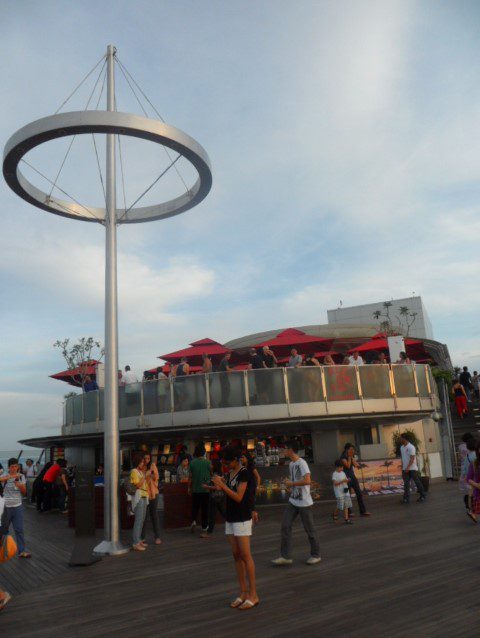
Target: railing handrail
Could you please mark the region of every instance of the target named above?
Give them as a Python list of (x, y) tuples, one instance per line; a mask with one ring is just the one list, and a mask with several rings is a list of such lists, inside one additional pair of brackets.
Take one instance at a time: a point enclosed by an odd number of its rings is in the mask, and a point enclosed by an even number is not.
[[(124, 394), (140, 394), (139, 408), (137, 416), (143, 416), (145, 399), (144, 388), (161, 383), (169, 388), (171, 412), (182, 411), (175, 409), (175, 396), (174, 385), (180, 380), (188, 385), (190, 379), (194, 378), (198, 384), (201, 378), (204, 382), (204, 406), (196, 409), (211, 409), (211, 383), (217, 378), (237, 377), (242, 380), (246, 407), (250, 406), (250, 394), (249, 379), (261, 373), (275, 373), (283, 375), (282, 384), (284, 397), (281, 403), (288, 405), (300, 402), (292, 400), (292, 390), (289, 377), (293, 374), (298, 376), (318, 369), (319, 382), (322, 397), (319, 402), (339, 401), (338, 396), (330, 397), (331, 393), (328, 382), (332, 375), (329, 371), (352, 370), (352, 374), (344, 376), (343, 383), (351, 383), (351, 389), (357, 400), (368, 400), (369, 393), (363, 371), (384, 370), (388, 373), (384, 381), (390, 389), (377, 399), (398, 399), (396, 369), (407, 369), (411, 371), (412, 393), (406, 396), (432, 398), (437, 393), (431, 383), (429, 364), (391, 364), (341, 365), (302, 366), (298, 368), (283, 366), (272, 368), (203, 372), (177, 377), (171, 377), (156, 379), (146, 379), (119, 387), (124, 389)], [(85, 422), (87, 397), (91, 395), (96, 397), (89, 409), (95, 408), (95, 417), (93, 421), (100, 419), (100, 396), (104, 389), (100, 389), (67, 398), (64, 404), (64, 426), (77, 423), (75, 411), (80, 410), (80, 423)], [(426, 387), (428, 394), (421, 394), (418, 375), (418, 369), (423, 369), (422, 388)], [(135, 385), (130, 393), (125, 389)]]

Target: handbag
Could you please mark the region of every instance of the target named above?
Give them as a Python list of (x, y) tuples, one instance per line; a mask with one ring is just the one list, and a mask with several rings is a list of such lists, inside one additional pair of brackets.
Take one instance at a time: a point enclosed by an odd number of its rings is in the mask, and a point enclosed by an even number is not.
[(17, 545), (15, 541), (11, 535), (7, 533), (0, 537), (0, 563), (6, 562), (15, 556), (17, 552)]

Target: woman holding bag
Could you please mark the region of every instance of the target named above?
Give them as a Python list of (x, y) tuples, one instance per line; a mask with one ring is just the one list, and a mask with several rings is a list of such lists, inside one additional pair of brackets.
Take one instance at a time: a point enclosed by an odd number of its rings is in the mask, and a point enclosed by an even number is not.
[[(146, 480), (148, 492), (148, 499), (147, 512), (149, 513), (152, 524), (156, 545), (161, 545), (160, 532), (160, 525), (158, 515), (158, 500), (159, 490), (158, 486), (159, 480), (159, 475), (157, 467), (155, 463), (151, 461), (151, 455), (147, 453), (143, 456), (146, 469)], [(146, 536), (147, 516), (145, 516), (141, 536), (141, 541), (143, 545), (146, 545), (145, 540)]]
[(147, 466), (146, 468), (145, 455), (142, 453), (137, 453), (134, 458), (136, 467), (130, 473), (129, 481), (136, 489), (131, 502), (132, 509), (135, 517), (132, 535), (133, 537), (133, 550), (138, 551), (145, 551), (146, 546), (141, 539), (141, 534), (145, 518), (148, 505)]

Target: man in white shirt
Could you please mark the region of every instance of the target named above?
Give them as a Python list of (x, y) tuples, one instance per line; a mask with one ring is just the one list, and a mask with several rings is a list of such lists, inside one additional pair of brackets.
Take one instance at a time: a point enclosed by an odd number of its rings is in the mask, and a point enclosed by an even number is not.
[(407, 435), (404, 433), (400, 435), (401, 446), (400, 449), (402, 461), (402, 473), (404, 484), (404, 496), (401, 503), (408, 504), (410, 500), (410, 481), (413, 480), (417, 488), (419, 495), (418, 502), (422, 502), (426, 500), (426, 496), (424, 488), (419, 476), (416, 455), (416, 450), (413, 444), (408, 440)]
[(291, 490), (290, 498), (284, 513), (281, 531), (281, 556), (271, 562), (275, 565), (281, 566), (292, 564), (291, 554), (292, 524), (299, 514), (310, 542), (311, 555), (306, 561), (308, 565), (314, 565), (320, 562), (319, 542), (313, 519), (313, 502), (310, 492), (311, 476), (308, 464), (298, 454), (299, 445), (297, 441), (293, 440), (287, 443), (285, 454), (290, 460), (289, 469), (290, 479), (285, 481), (285, 486)]
[(364, 365), (364, 361), (362, 357), (359, 355), (358, 351), (354, 351), (352, 355), (352, 356), (349, 357), (349, 365), (355, 365), (359, 366)]
[(128, 365), (126, 366), (125, 367), (125, 371), (123, 375), (123, 381), (125, 386), (127, 386), (131, 384), (138, 383), (138, 379), (136, 374), (132, 371), (129, 365)]

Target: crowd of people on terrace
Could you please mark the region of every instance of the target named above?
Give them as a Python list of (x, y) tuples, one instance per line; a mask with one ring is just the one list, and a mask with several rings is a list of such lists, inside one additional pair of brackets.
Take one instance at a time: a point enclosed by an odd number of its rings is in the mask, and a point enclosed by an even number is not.
[[(203, 354), (201, 370), (193, 372), (187, 357), (182, 357), (179, 362), (168, 366), (158, 366), (155, 371), (145, 371), (141, 380), (128, 364), (123, 371), (118, 369), (118, 383), (120, 387), (136, 384), (142, 381), (149, 381), (172, 378), (179, 378), (195, 374), (208, 374), (214, 372), (231, 372), (236, 369), (231, 362), (232, 353), (227, 352), (216, 365), (208, 354)], [(387, 356), (384, 352), (371, 351), (363, 358), (357, 350), (350, 355), (345, 355), (341, 364), (337, 364), (329, 353), (324, 356), (319, 353), (300, 353), (297, 348), (292, 348), (288, 359), (285, 363), (286, 368), (295, 368), (317, 366), (333, 366), (337, 365), (360, 366), (371, 364), (389, 364), (390, 362)], [(282, 366), (274, 352), (269, 346), (264, 346), (260, 351), (255, 348), (250, 348), (247, 369), (252, 370), (276, 368)], [(100, 389), (95, 380), (86, 375), (83, 385), (83, 389), (86, 393)], [(392, 363), (399, 364), (409, 364), (414, 363), (405, 352), (401, 352), (398, 359)]]
[[(190, 530), (193, 535), (200, 526), (200, 539), (210, 539), (214, 533), (218, 512), (225, 523), (225, 532), (233, 557), (240, 593), (229, 603), (232, 609), (250, 610), (261, 602), (256, 588), (255, 565), (251, 550), (250, 539), (259, 520), (256, 504), (257, 491), (262, 480), (250, 450), (238, 446), (236, 442), (226, 445), (212, 458), (208, 460), (204, 443), (198, 442), (191, 457), (184, 444), (178, 449), (175, 460), (177, 482), (186, 484), (191, 498), (191, 519)], [(7, 471), (0, 469), (0, 488), (3, 511), (0, 529), (0, 544), (4, 553), (7, 542), (15, 544), (8, 532), (13, 527), (16, 543), (14, 551), (20, 558), (30, 558), (31, 554), (26, 548), (23, 521), (25, 498), (36, 504), (38, 511), (48, 511), (55, 507), (67, 514), (65, 499), (70, 491), (73, 474), (63, 457), (48, 463), (35, 475), (35, 466), (30, 459), (23, 469), (16, 458), (10, 458)], [(320, 542), (314, 515), (311, 491), (312, 479), (308, 462), (299, 455), (300, 441), (295, 438), (285, 442), (283, 450), (288, 463), (283, 484), (289, 496), (283, 515), (280, 532), (280, 555), (272, 560), (273, 565), (279, 567), (292, 564), (292, 531), (295, 520), (300, 518), (309, 543), (309, 554), (305, 561), (310, 567), (320, 563)], [(149, 451), (138, 451), (133, 458), (133, 467), (123, 485), (134, 517), (132, 536), (132, 549), (141, 553), (147, 550), (147, 519), (151, 520), (154, 547), (162, 544), (158, 511), (160, 472)], [(353, 516), (351, 493), (355, 494), (360, 517), (370, 517), (355, 471), (360, 467), (353, 444), (346, 443), (338, 459), (332, 465), (332, 489), (336, 503), (331, 518), (338, 524), (340, 513), (345, 524), (352, 525)], [(408, 504), (410, 499), (410, 483), (414, 482), (418, 492), (418, 501), (425, 501), (425, 493), (419, 478), (416, 456), (417, 451), (408, 438), (408, 434), (402, 434), (400, 450), (404, 483), (404, 496), (401, 502)], [(480, 512), (480, 478), (477, 465), (480, 454), (480, 444), (469, 439), (465, 443), (469, 460), (472, 448), (476, 453), (476, 460), (465, 473), (465, 480), (472, 489), (472, 498), (468, 502), (468, 512), (473, 521)], [(0, 590), (0, 611), (12, 597), (8, 592)], [(26, 474), (33, 480), (32, 488), (27, 495)], [(103, 474), (103, 466), (98, 466), (96, 474)]]

